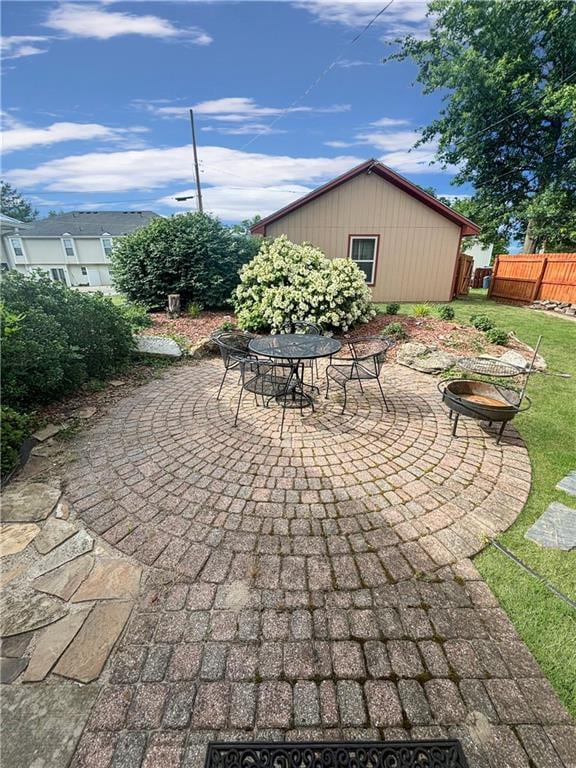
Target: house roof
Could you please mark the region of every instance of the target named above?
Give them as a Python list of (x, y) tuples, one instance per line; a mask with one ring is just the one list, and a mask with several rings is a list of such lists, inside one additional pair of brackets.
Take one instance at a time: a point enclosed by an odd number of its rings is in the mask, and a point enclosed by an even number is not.
[(357, 166), (274, 213), (262, 219), (251, 228), (251, 233), (265, 235), (267, 226), (289, 214), (344, 183), (364, 173), (374, 173), (434, 210), (441, 215), (460, 226), (463, 236), (479, 234), (480, 230), (478, 226), (414, 184), (376, 160), (370, 159)]
[(2, 213), (0, 213), (0, 226), (3, 228), (25, 229), (29, 229), (31, 225), (28, 223), (23, 222), (17, 219)]
[(145, 226), (160, 215), (152, 211), (75, 211), (67, 213), (55, 215), (33, 222), (25, 236), (40, 237), (60, 237), (65, 234), (82, 237), (99, 237), (105, 234), (113, 236), (125, 235)]

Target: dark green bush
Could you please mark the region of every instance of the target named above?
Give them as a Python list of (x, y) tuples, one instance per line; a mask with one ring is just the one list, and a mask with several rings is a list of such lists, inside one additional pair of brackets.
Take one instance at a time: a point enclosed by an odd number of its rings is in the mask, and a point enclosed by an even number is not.
[(455, 316), (454, 308), (449, 305), (440, 305), (437, 309), (438, 314), (441, 319), (446, 321), (453, 320)]
[(485, 331), (485, 336), (488, 342), (498, 345), (503, 346), (507, 346), (508, 342), (508, 333), (502, 329), (495, 327), (493, 327)]
[(129, 298), (152, 308), (166, 307), (168, 293), (180, 294), (183, 307), (193, 300), (208, 308), (219, 308), (229, 304), (233, 291), (239, 282), (239, 269), (255, 255), (261, 243), (260, 239), (225, 226), (218, 220), (200, 212), (163, 218), (156, 218), (147, 226), (125, 237), (116, 244), (111, 256), (115, 286)]
[(471, 324), (477, 329), (481, 331), (487, 331), (494, 327), (494, 321), (486, 315), (479, 314), (481, 315), (471, 315), (470, 320)]
[(1, 367), (4, 403), (14, 406), (36, 402), (48, 402), (76, 389), (86, 380), (92, 378), (103, 378), (121, 369), (127, 361), (134, 346), (130, 327), (121, 310), (100, 294), (82, 294), (39, 273), (28, 277), (12, 271), (2, 282), (2, 350)]
[(398, 303), (389, 303), (385, 305), (385, 314), (390, 315), (397, 315), (400, 309), (400, 304)]
[(2, 406), (0, 415), (1, 417), (1, 426), (0, 424), (1, 436), (1, 474), (2, 478), (8, 475), (17, 463), (20, 447), (24, 439), (28, 436), (31, 418), (27, 415), (19, 412), (7, 406)]
[(399, 322), (392, 322), (385, 326), (382, 330), (380, 336), (393, 336), (398, 339), (403, 339), (407, 338), (407, 333), (403, 325)]

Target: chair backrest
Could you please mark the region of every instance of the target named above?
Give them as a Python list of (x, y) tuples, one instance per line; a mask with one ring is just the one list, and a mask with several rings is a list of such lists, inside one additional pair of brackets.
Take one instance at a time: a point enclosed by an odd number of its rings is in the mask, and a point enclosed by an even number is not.
[(225, 365), (226, 366), (246, 357), (249, 353), (249, 343), (256, 335), (245, 331), (231, 330), (233, 331), (222, 331), (215, 334), (212, 337), (218, 346)]
[(383, 338), (376, 336), (367, 336), (348, 340), (350, 351), (355, 362), (367, 371), (373, 374), (378, 377), (385, 361), (388, 350), (394, 346), (393, 340)]
[(322, 335), (322, 329), (317, 325), (309, 322), (301, 321), (289, 321), (284, 324), (282, 331), (284, 333), (293, 334)]

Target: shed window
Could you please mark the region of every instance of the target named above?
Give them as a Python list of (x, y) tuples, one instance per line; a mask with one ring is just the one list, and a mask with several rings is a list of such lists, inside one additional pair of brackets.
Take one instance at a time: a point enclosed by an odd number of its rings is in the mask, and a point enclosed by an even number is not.
[(377, 254), (378, 246), (378, 236), (363, 236), (350, 236), (349, 256), (357, 265), (365, 275), (366, 281), (368, 285), (373, 285), (375, 280)]

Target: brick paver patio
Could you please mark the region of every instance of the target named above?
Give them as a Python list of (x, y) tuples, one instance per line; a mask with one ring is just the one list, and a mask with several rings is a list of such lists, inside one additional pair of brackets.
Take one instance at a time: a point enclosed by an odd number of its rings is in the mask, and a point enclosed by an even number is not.
[(232, 426), (238, 388), (231, 376), (218, 403), (215, 398), (222, 371), (218, 360), (179, 368), (131, 394), (72, 446), (79, 457), (67, 476), (67, 496), (91, 530), (147, 567), (138, 605), (110, 662), (107, 677), (73, 760), (73, 766), (201, 766), (207, 739), (385, 739), (454, 736), (461, 738), (471, 766), (574, 766), (576, 730), (542, 673), (469, 559), (493, 535), (509, 527), (522, 508), (530, 488), (530, 464), (524, 447), (511, 428), (500, 445), (475, 422), (463, 420), (460, 437), (454, 440), (433, 379), (405, 368), (386, 366), (383, 381), (390, 406), (388, 414), (376, 393), (349, 397), (348, 413), (341, 417), (338, 399), (319, 400), (317, 413), (288, 412), (283, 440), (279, 440), (279, 409), (258, 407), (247, 397), (237, 429)]

